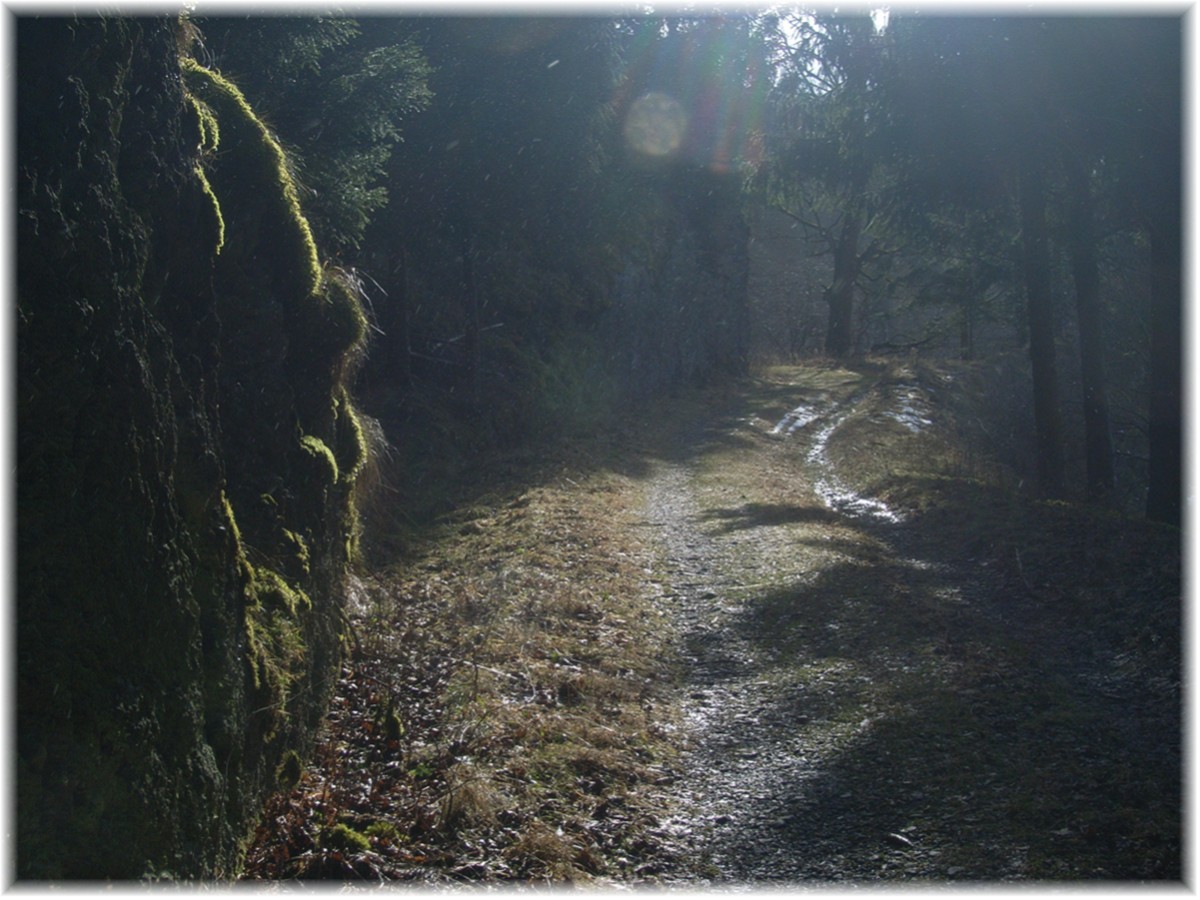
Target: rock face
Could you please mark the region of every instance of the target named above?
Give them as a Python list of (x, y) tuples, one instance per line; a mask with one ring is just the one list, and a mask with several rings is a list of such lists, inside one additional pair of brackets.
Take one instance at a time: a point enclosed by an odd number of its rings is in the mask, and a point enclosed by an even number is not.
[(345, 384), (364, 339), (365, 322), (356, 297), (336, 275), (322, 270), (278, 147), (233, 85), (178, 56), (179, 23), (168, 19), (22, 18), (18, 20), (17, 441), (17, 876), (23, 878), (221, 877), (235, 874), (252, 821), (289, 750), (304, 753), (337, 673), (342, 581), (356, 541), (353, 489), (366, 452)]

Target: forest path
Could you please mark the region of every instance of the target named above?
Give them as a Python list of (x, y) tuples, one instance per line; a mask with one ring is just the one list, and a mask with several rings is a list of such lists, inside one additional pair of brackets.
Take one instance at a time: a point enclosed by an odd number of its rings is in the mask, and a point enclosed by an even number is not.
[[(957, 613), (964, 603), (959, 577), (931, 560), (906, 557), (886, 532), (896, 531), (901, 517), (878, 499), (855, 491), (829, 460), (829, 443), (859, 408), (878, 400), (874, 376), (844, 370), (788, 372), (778, 382), (759, 382), (755, 412), (717, 421), (707, 435), (680, 435), (692, 458), (660, 464), (647, 484), (645, 513), (662, 564), (664, 600), (676, 606), (686, 667), (684, 712), (691, 741), (676, 788), (683, 801), (667, 825), (684, 839), (680, 879), (748, 882), (888, 877), (890, 869), (907, 877), (943, 878), (969, 874), (967, 866), (943, 862), (944, 849), (928, 825), (939, 813), (921, 815), (928, 788), (905, 760), (887, 761), (896, 748), (876, 746), (878, 725), (910, 719), (916, 712), (904, 685), (935, 685), (946, 665), (943, 631), (932, 619)], [(909, 401), (865, 414), (892, 418), (914, 434), (928, 421)], [(991, 859), (986, 873), (995, 876), (997, 860)]]
[(317, 752), (298, 785), (272, 799), (248, 858), (248, 878), (318, 877), (439, 884), (512, 881), (691, 886), (901, 881), (1178, 878), (1180, 874), (1180, 557), (1177, 533), (1085, 507), (1030, 502), (970, 445), (964, 422), (979, 418), (968, 370), (895, 363), (780, 367), (730, 386), (674, 398), (605, 432), (481, 467), (488, 478), (402, 559), (357, 578), (350, 611), (356, 634)]
[(821, 880), (1101, 878), (1151, 877), (1171, 871), (1172, 843), (1168, 835), (1139, 833), (1148, 817), (1170, 820), (1170, 768), (1177, 763), (1178, 743), (1156, 740), (1172, 730), (1169, 687), (1135, 684), (1098, 635), (1041, 607), (1016, 551), (1017, 584), (990, 560), (985, 540), (927, 517), (917, 523), (868, 491), (882, 470), (903, 469), (936, 450), (937, 389), (902, 366), (885, 371), (829, 369), (777, 370), (702, 433), (695, 426), (676, 436), (685, 457), (661, 462), (646, 483), (645, 532), (657, 553), (661, 596), (678, 624), (684, 664), (683, 712), (690, 743), (678, 767), (678, 806), (664, 830), (677, 836), (679, 866), (665, 873), (666, 880), (761, 883)]
[[(650, 539), (658, 551), (663, 600), (673, 608), (685, 665), (684, 716), (690, 741), (676, 788), (682, 802), (665, 827), (681, 837), (679, 878), (744, 881), (884, 876), (903, 850), (911, 850), (912, 816), (885, 814), (878, 801), (904, 789), (892, 773), (883, 785), (839, 785), (838, 762), (868, 742), (872, 723), (890, 712), (880, 688), (900, 673), (921, 677), (923, 667), (905, 653), (884, 659), (867, 649), (863, 629), (877, 629), (900, 611), (892, 607), (883, 618), (878, 607), (894, 604), (897, 574), (933, 568), (921, 560), (898, 560), (894, 549), (862, 527), (866, 519), (897, 520), (884, 503), (846, 488), (825, 457), (829, 440), (866, 392), (862, 377), (838, 370), (779, 386), (796, 405), (775, 421), (756, 415), (721, 421), (707, 434), (681, 435), (691, 459), (660, 463), (647, 483), (645, 513)], [(922, 854), (933, 862), (940, 853), (935, 849)]]

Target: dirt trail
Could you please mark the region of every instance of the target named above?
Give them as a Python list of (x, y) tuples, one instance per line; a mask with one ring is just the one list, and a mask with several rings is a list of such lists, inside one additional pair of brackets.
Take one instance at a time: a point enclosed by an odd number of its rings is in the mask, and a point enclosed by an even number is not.
[[(747, 881), (849, 878), (884, 875), (902, 850), (910, 850), (911, 817), (877, 814), (878, 798), (857, 796), (851, 784), (844, 791), (834, 771), (840, 755), (867, 739), (874, 717), (886, 714), (872, 698), (858, 704), (849, 696), (878, 676), (852, 659), (799, 659), (786, 648), (786, 632), (822, 629), (835, 643), (839, 631), (876, 623), (847, 617), (835, 609), (827, 620), (807, 622), (802, 602), (769, 624), (761, 621), (764, 604), (776, 604), (781, 594), (815, 590), (823, 575), (864, 555), (900, 568), (928, 570), (928, 561), (894, 559), (895, 550), (863, 529), (863, 519), (897, 523), (900, 518), (879, 499), (857, 494), (843, 483), (827, 461), (827, 443), (864, 395), (858, 380), (847, 375), (776, 422), (753, 418), (734, 423), (732, 434), (724, 429), (689, 462), (664, 462), (649, 481), (645, 511), (663, 560), (664, 600), (676, 606), (687, 674), (684, 708), (692, 743), (681, 769), (680, 808), (666, 824), (686, 848), (676, 877), (682, 880)], [(848, 607), (885, 603), (893, 583), (869, 578), (858, 587), (869, 592), (837, 601)], [(937, 850), (928, 848), (923, 855), (934, 864), (912, 873), (938, 877)], [(911, 674), (913, 661), (891, 661)]]
[[(904, 512), (852, 486), (865, 480), (833, 462), (839, 432), (867, 422), (882, 454), (920, 454), (922, 432), (934, 426), (933, 397), (914, 382), (834, 370), (766, 386), (771, 398), (759, 414), (724, 419), (706, 434), (682, 434), (681, 445), (693, 444), (688, 458), (661, 462), (646, 484), (645, 533), (658, 552), (661, 598), (679, 624), (684, 662), (684, 712), (691, 744), (679, 768), (678, 806), (664, 828), (677, 846), (667, 881), (758, 884), (810, 880), (1162, 877), (1170, 868), (1172, 835), (1133, 833), (1145, 827), (1130, 786), (1109, 781), (1145, 761), (1156, 802), (1167, 802), (1177, 750), (1104, 720), (1130, 718), (1134, 692), (1154, 697), (1138, 712), (1170, 732), (1171, 708), (1118, 673), (1111, 653), (1068, 623), (1048, 623), (1013, 597), (1013, 586), (986, 559), (986, 549), (943, 529), (911, 528)], [(860, 429), (843, 461), (865, 462)], [(785, 415), (769, 414), (789, 389), (797, 402)]]

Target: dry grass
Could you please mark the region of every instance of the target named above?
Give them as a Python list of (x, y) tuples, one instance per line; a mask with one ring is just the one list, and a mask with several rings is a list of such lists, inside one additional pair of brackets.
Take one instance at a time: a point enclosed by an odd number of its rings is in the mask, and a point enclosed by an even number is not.
[[(660, 781), (675, 750), (664, 724), (672, 719), (669, 632), (643, 586), (647, 561), (629, 533), (639, 494), (633, 480), (597, 464), (594, 448), (566, 446), (541, 482), (492, 489), (447, 515), (400, 564), (356, 582), (351, 598), (354, 647), (318, 758), (294, 793), (275, 799), (274, 822), (265, 823), (250, 854), (250, 877), (325, 876), (431, 881), (497, 879), (556, 882), (629, 878), (635, 864), (620, 847), (641, 841), (663, 799)], [(372, 852), (353, 856), (323, 851), (318, 831), (340, 822), (365, 831), (369, 826), (400, 839), (372, 839)], [(400, 741), (381, 743), (382, 721), (392, 707), (403, 725)]]
[(582, 481), (571, 477), (524, 493), (499, 516), (485, 515), (439, 553), (460, 580), (484, 568), (488, 587), (458, 594), (472, 599), (451, 604), (448, 623), (470, 648), (469, 663), (458, 670), (449, 685), (447, 719), (486, 722), (464, 749), (477, 785), (503, 784), (510, 826), (501, 855), (512, 873), (527, 879), (574, 880), (604, 873), (604, 843), (620, 842), (620, 829), (597, 835), (594, 812), (603, 803), (645, 804), (651, 799), (641, 791), (653, 778), (650, 766), (669, 757), (671, 750), (651, 726), (668, 715), (662, 703), (670, 675), (657, 613), (633, 586), (640, 582), (638, 551), (626, 538), (630, 490), (608, 490), (617, 475), (599, 474)]

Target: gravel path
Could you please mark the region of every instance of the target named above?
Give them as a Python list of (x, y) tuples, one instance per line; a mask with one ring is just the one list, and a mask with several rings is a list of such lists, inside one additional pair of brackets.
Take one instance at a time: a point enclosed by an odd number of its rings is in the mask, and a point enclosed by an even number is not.
[[(782, 585), (812, 583), (824, 565), (837, 564), (845, 557), (837, 551), (797, 557), (790, 545), (800, 524), (829, 542), (868, 539), (845, 527), (864, 518), (897, 520), (881, 502), (856, 495), (838, 481), (823, 454), (824, 444), (848, 413), (837, 404), (812, 407), (798, 428), (794, 416), (774, 425), (773, 435), (792, 425), (787, 442), (762, 442), (747, 452), (772, 455), (810, 495), (794, 511), (795, 523), (726, 527), (735, 517), (706, 515), (697, 497), (699, 475), (696, 462), (665, 462), (654, 475), (647, 492), (646, 517), (655, 529), (667, 585), (663, 600), (674, 605), (687, 664), (685, 714), (692, 741), (677, 788), (681, 806), (665, 827), (678, 840), (680, 868), (666, 879), (689, 883), (750, 883), (880, 876), (914, 847), (902, 833), (906, 822), (878, 817), (830, 774), (840, 753), (871, 729), (869, 713), (856, 723), (824, 721), (819, 706), (828, 707), (846, 673), (832, 671), (817, 677), (818, 684), (795, 673), (782, 652), (762, 640), (752, 622), (757, 599)], [(773, 498), (751, 499), (737, 487), (744, 511), (763, 510)], [(764, 571), (772, 573), (768, 584), (758, 584)], [(827, 683), (827, 698), (813, 698)], [(836, 632), (840, 623), (830, 621), (824, 624)]]
[[(854, 491), (829, 459), (828, 444), (852, 414), (862, 419), (869, 390), (849, 386), (800, 405), (778, 422), (746, 420), (685, 439), (696, 443), (692, 455), (659, 463), (647, 483), (644, 525), (658, 557), (657, 588), (680, 628), (684, 717), (691, 742), (677, 773), (677, 806), (662, 828), (672, 861), (662, 879), (666, 884), (748, 886), (820, 881), (1026, 881), (1034, 878), (1167, 878), (1178, 864), (1178, 835), (1121, 831), (1139, 787), (1112, 784), (1112, 777), (1151, 757), (1139, 784), (1167, 802), (1178, 765), (1178, 710), (1161, 688), (1132, 686), (1093, 639), (1045, 622), (1013, 596), (1012, 583), (949, 532), (909, 529), (902, 512)], [(907, 384), (881, 412), (899, 430), (916, 435), (930, 420), (928, 406), (915, 387)], [(1132, 703), (1139, 703), (1143, 727), (1166, 730), (1167, 742), (1156, 741), (1129, 722)]]
[(653, 522), (661, 523), (660, 540), (671, 591), (663, 599), (675, 605), (683, 643), (688, 685), (684, 711), (692, 742), (678, 787), (681, 809), (667, 822), (666, 831), (679, 837), (687, 864), (675, 875), (682, 880), (735, 881), (794, 877), (803, 873), (791, 842), (792, 830), (786, 797), (791, 790), (808, 780), (820, 766), (819, 750), (804, 739), (799, 696), (779, 690), (769, 678), (770, 665), (736, 626), (737, 618), (745, 613), (743, 585), (754, 577), (727, 544), (703, 528), (686, 466), (675, 464), (664, 468), (654, 479), (646, 507)]

